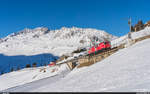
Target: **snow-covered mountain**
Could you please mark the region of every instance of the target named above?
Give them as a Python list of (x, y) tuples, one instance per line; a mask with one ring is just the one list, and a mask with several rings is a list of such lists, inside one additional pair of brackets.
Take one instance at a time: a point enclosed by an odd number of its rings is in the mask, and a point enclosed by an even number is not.
[[(142, 92), (140, 91), (148, 92), (150, 89), (150, 75), (149, 77), (150, 71), (149, 72), (150, 66), (149, 59), (150, 53), (150, 49), (148, 49), (150, 45), (150, 39), (148, 39), (138, 42), (133, 45), (126, 48), (122, 49), (103, 60), (99, 62), (88, 67), (84, 67), (79, 69), (76, 68), (68, 74), (64, 76), (56, 76), (52, 77), (51, 75), (55, 75), (50, 71), (53, 70), (49, 68), (48, 67), (46, 72), (45, 73), (41, 73), (37, 71), (39, 69), (32, 69), (32, 71), (28, 69), (25, 69), (21, 71), (18, 71), (2, 75), (0, 78), (0, 87), (2, 87), (1, 91), (2, 90), (9, 92), (40, 92), (106, 92), (110, 91), (117, 92), (123, 91), (124, 92)], [(146, 35), (150, 35), (150, 27), (147, 28), (138, 32), (134, 32), (132, 33), (133, 39), (138, 37), (138, 38)], [(122, 37), (114, 41), (117, 43), (122, 43), (124, 39), (123, 40)], [(49, 76), (49, 78), (38, 80), (36, 81), (32, 78), (34, 77), (35, 79), (39, 79), (43, 76)], [(26, 75), (30, 78), (29, 79), (25, 79)], [(61, 68), (65, 70), (66, 67)]]
[(89, 45), (90, 39), (94, 41), (94, 40), (103, 41), (104, 39), (111, 40), (117, 37), (100, 30), (92, 29), (88, 28), (82, 29), (84, 28), (80, 28), (74, 27), (70, 28), (62, 27), (61, 29), (57, 30), (49, 30), (48, 28), (44, 27), (37, 27), (39, 28), (31, 29), (27, 29), (27, 28), (17, 33), (15, 33), (11, 34), (6, 37), (1, 39), (0, 42), (0, 53), (2, 53), (6, 55), (32, 55), (44, 53), (50, 53), (57, 56), (61, 56), (63, 54), (67, 52), (70, 52), (78, 48), (79, 47), (84, 47)]
[(61, 29), (57, 30), (49, 30), (48, 28), (44, 27), (39, 27), (34, 29), (29, 29), (27, 28), (23, 30), (16, 33), (13, 33), (4, 38), (0, 39), (0, 71), (5, 70), (5, 67), (9, 69), (7, 69), (8, 72), (10, 70), (12, 66), (16, 68), (15, 69), (18, 67), (25, 67), (26, 64), (31, 64), (35, 62), (39, 65), (38, 66), (45, 64), (47, 64), (51, 61), (55, 59), (56, 59), (63, 54), (70, 53), (77, 49), (81, 47), (86, 47), (90, 45), (90, 40), (95, 41), (95, 40), (99, 41), (108, 40), (112, 40), (116, 38), (118, 38), (101, 30), (99, 30), (88, 28), (80, 28), (74, 27), (70, 28), (62, 27)]

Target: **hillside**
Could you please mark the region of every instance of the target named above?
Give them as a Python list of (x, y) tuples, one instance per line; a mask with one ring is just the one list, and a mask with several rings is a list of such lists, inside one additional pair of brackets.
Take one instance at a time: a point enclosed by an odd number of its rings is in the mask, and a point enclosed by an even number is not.
[(0, 53), (2, 53), (6, 55), (35, 55), (43, 53), (50, 53), (56, 56), (61, 56), (62, 54), (71, 52), (79, 47), (85, 47), (90, 45), (90, 39), (94, 41), (95, 40), (99, 41), (103, 41), (104, 39), (111, 40), (118, 38), (101, 30), (99, 30), (88, 28), (80, 28), (74, 27), (70, 28), (62, 27), (61, 29), (57, 30), (49, 30), (48, 28), (44, 27), (37, 27), (39, 28), (31, 29), (25, 29), (16, 33), (11, 34), (6, 37), (1, 39), (0, 46)]
[(58, 66), (52, 67), (46, 66), (46, 67), (44, 66), (36, 68), (27, 68), (17, 71), (12, 71), (14, 72), (4, 74), (0, 76), (0, 91), (6, 89), (21, 85), (28, 83), (32, 83), (37, 81), (44, 80), (50, 78), (50, 79), (54, 77), (52, 76), (56, 76), (57, 78), (57, 74), (59, 76), (57, 80), (61, 79), (61, 77), (62, 77), (69, 72), (70, 72), (70, 71), (66, 65), (61, 65), (63, 66)]
[[(75, 69), (63, 78), (57, 80), (57, 82), (53, 79), (47, 78), (49, 79), (44, 80), (40, 80), (33, 83), (31, 83), (16, 87), (6, 90), (7, 91), (30, 91), (34, 92), (38, 91), (47, 92), (47, 91), (52, 92), (63, 92), (61, 91), (68, 92), (92, 92), (111, 91), (132, 91), (136, 92), (141, 91), (149, 91), (150, 88), (149, 83), (150, 64), (149, 61), (150, 50), (148, 49), (150, 45), (150, 39), (146, 39), (131, 46), (127, 48), (120, 50), (109, 57), (100, 62), (88, 67), (84, 67), (79, 69)], [(41, 84), (37, 88), (36, 84)]]
[(31, 29), (27, 29), (27, 28), (21, 31), (11, 34), (4, 38), (0, 39), (0, 61), (1, 59), (0, 67), (0, 71), (7, 72), (13, 67), (16, 71), (17, 67), (24, 68), (26, 64), (31, 64), (31, 65), (35, 62), (36, 62), (38, 66), (46, 65), (50, 63), (49, 62), (59, 58), (61, 55), (72, 52), (78, 48), (87, 47), (90, 45), (90, 39), (94, 41), (94, 40), (101, 41), (106, 40), (104, 39), (111, 40), (118, 38), (101, 30), (99, 30), (88, 28), (80, 28), (74, 27), (70, 28), (62, 27), (61, 29), (55, 30), (49, 30), (48, 28), (44, 27), (37, 27), (39, 28)]
[[(131, 39), (135, 39), (145, 36), (150, 35), (150, 27), (144, 27), (146, 28), (137, 32), (132, 32), (131, 35)], [(111, 41), (112, 48), (120, 45), (120, 44), (127, 43), (128, 39), (128, 35), (123, 35), (125, 36), (122, 36)]]

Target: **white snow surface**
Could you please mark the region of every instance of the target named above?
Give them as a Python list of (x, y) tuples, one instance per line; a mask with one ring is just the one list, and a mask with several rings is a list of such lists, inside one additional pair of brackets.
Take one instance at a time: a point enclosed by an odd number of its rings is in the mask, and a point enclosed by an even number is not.
[[(49, 78), (50, 79), (40, 81), (36, 81), (36, 85), (35, 83), (31, 83), (16, 87), (6, 90), (7, 91), (16, 91), (37, 92), (86, 92), (95, 92), (110, 91), (121, 92), (119, 91), (126, 92), (134, 92), (149, 91), (150, 89), (150, 63), (149, 59), (150, 53), (150, 49), (148, 49), (150, 46), (150, 39), (147, 39), (142, 41), (135, 44), (134, 45), (124, 49), (122, 49), (105, 59), (104, 60), (93, 65), (88, 67), (84, 67), (79, 69), (75, 69), (63, 78), (56, 81), (53, 80)], [(1, 86), (0, 87), (2, 87), (8, 84), (6, 78), (8, 79), (7, 74), (6, 74), (3, 79), (3, 84), (0, 84)], [(17, 76), (14, 76), (14, 79), (18, 80)], [(37, 87), (36, 86), (37, 83), (42, 84)], [(51, 82), (54, 81), (53, 83)]]
[[(150, 35), (150, 27), (146, 27), (146, 28), (137, 32), (131, 32), (131, 37), (132, 39), (136, 39), (144, 36)], [(117, 38), (111, 41), (112, 48), (120, 45), (121, 44), (129, 42), (128, 41), (128, 35), (124, 35), (126, 36), (122, 36), (119, 38)]]
[[(25, 84), (31, 82), (36, 81), (41, 79), (45, 79), (46, 78), (55, 76), (60, 74), (65, 71), (70, 71), (70, 70), (66, 64), (64, 64), (60, 66), (55, 66), (51, 67), (47, 66), (35, 68), (26, 68), (18, 71), (10, 72), (12, 73), (7, 73), (1, 76), (0, 77), (0, 91), (6, 89), (17, 86)], [(45, 73), (44, 71), (43, 69), (45, 69)]]

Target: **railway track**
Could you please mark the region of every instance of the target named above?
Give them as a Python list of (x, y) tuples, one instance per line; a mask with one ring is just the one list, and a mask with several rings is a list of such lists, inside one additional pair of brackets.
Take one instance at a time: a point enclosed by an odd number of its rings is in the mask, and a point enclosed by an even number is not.
[[(60, 66), (59, 65), (67, 63), (79, 62), (79, 65), (76, 66), (79, 68), (84, 66), (88, 66), (100, 61), (104, 59), (112, 54), (116, 52), (120, 49), (123, 49), (125, 47), (125, 43), (124, 43), (120, 45), (111, 49), (106, 50), (102, 52), (96, 53), (91, 55), (87, 55), (81, 56), (77, 58), (74, 58), (70, 60), (66, 61), (56, 64), (56, 65)], [(132, 44), (136, 43), (137, 42), (142, 41), (142, 40), (150, 38), (150, 35), (142, 37), (132, 40), (133, 43)], [(69, 68), (71, 69), (75, 68), (73, 67)]]
[(95, 54), (91, 56), (87, 56), (79, 59), (78, 62), (81, 64), (77, 67), (79, 68), (84, 66), (88, 66), (96, 63), (104, 59), (114, 53), (120, 49), (119, 47), (114, 47), (114, 48), (104, 51), (105, 52)]
[[(56, 66), (61, 66), (59, 65), (64, 64), (72, 62), (72, 63), (75, 62), (79, 62), (80, 65), (80, 62), (81, 59), (90, 59), (94, 57), (103, 56), (103, 55), (111, 53), (115, 51), (118, 51), (119, 47), (114, 47), (114, 48), (106, 50), (102, 52), (91, 55), (84, 55), (77, 58), (74, 58), (70, 60), (59, 63), (56, 63)], [(80, 66), (79, 64), (79, 68)], [(71, 69), (73, 69), (72, 67)], [(83, 60), (83, 62), (84, 62), (84, 61)], [(86, 62), (85, 61), (85, 63), (86, 63)]]

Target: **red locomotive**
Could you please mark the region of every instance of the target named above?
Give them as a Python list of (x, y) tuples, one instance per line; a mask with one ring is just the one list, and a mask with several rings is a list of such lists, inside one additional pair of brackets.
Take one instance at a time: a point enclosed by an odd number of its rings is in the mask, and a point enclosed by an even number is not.
[(107, 42), (102, 42), (97, 45), (92, 47), (92, 48), (89, 49), (88, 54), (94, 54), (95, 52), (95, 54), (103, 51), (111, 48), (111, 45), (109, 41), (105, 41)]

